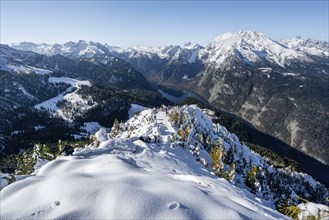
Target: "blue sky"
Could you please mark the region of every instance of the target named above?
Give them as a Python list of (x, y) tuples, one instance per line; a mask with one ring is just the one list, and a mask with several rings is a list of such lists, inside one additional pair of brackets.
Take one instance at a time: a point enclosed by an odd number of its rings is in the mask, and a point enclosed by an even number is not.
[(322, 1), (285, 1), (281, 0), (271, 1), (155, 1), (7, 1), (1, 0), (1, 43), (7, 44), (15, 42), (30, 41), (38, 43), (61, 43), (69, 41), (87, 40), (119, 46), (143, 45), (158, 46), (172, 44), (182, 44), (188, 41), (205, 45), (211, 42), (216, 36), (229, 31), (234, 32), (241, 30), (257, 30), (276, 40), (284, 38), (291, 38), (297, 36), (309, 37), (321, 40), (328, 40), (329, 33), (328, 28), (328, 17), (329, 5), (328, 0)]

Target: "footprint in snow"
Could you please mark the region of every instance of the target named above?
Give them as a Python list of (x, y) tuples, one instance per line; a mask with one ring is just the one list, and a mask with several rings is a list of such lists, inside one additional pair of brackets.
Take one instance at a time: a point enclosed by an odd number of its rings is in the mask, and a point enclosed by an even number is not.
[(34, 213), (31, 214), (31, 216), (36, 216), (45, 212), (45, 210), (42, 210), (38, 211)]
[(169, 204), (168, 207), (168, 208), (172, 210), (177, 208), (181, 205), (180, 204), (176, 202), (173, 202)]
[(186, 210), (189, 209), (188, 207), (182, 204), (175, 202), (173, 202), (169, 204), (168, 207), (170, 210), (174, 210), (179, 208), (180, 209)]
[(24, 218), (39, 216), (37, 215), (42, 214), (49, 210), (55, 206), (59, 206), (60, 204), (60, 202), (59, 201), (55, 201), (52, 205), (45, 209), (41, 210), (38, 211), (33, 213), (29, 216), (25, 216), (17, 219), (26, 219)]

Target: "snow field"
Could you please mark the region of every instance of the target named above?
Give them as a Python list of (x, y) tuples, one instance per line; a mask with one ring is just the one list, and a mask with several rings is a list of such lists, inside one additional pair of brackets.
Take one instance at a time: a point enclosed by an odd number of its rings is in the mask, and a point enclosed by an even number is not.
[[(194, 106), (185, 106), (180, 108), (166, 109), (147, 109), (131, 117), (125, 124), (121, 124), (122, 131), (111, 140), (103, 127), (94, 136), (100, 145), (91, 145), (84, 148), (76, 148), (73, 156), (62, 156), (44, 165), (30, 177), (11, 184), (0, 191), (0, 219), (7, 219), (15, 218), (22, 219), (289, 219), (281, 214), (274, 210), (271, 202), (261, 199), (244, 188), (240, 188), (213, 174), (210, 168), (202, 165), (191, 151), (172, 142), (172, 135), (176, 134), (179, 128), (169, 120), (168, 116), (171, 111), (180, 111), (187, 115), (183, 123), (192, 124), (189, 131), (192, 137), (200, 129), (208, 134), (210, 139), (222, 138), (223, 148), (228, 148), (230, 143), (234, 143), (239, 154), (250, 160), (252, 164), (260, 164), (264, 162), (259, 157), (240, 144), (237, 136), (228, 132), (223, 126), (212, 124), (211, 120), (199, 109)], [(200, 158), (211, 164), (209, 154), (201, 147), (198, 152)], [(139, 140), (140, 136), (151, 136), (151, 142), (147, 143)], [(160, 136), (160, 144), (154, 141), (154, 136)], [(187, 136), (187, 144), (192, 144), (194, 140)]]
[(57, 103), (63, 100), (69, 101), (68, 102), (72, 105), (80, 106), (78, 107), (83, 111), (90, 109), (92, 106), (88, 106), (87, 100), (82, 99), (82, 97), (78, 94), (77, 93), (78, 89), (83, 85), (87, 86), (91, 86), (91, 85), (90, 81), (84, 80), (86, 81), (82, 81), (74, 79), (67, 77), (49, 77), (49, 82), (52, 83), (65, 83), (71, 85), (70, 87), (66, 89), (67, 90), (57, 96), (43, 102), (34, 106), (34, 108), (39, 109), (44, 109), (60, 116), (64, 119), (70, 121), (71, 119), (66, 116), (62, 110), (58, 108)]
[[(102, 154), (97, 155), (98, 148), (90, 152), (86, 151), (76, 152), (74, 157), (60, 157), (42, 167), (36, 176), (12, 184), (1, 191), (1, 218), (46, 219), (62, 218), (87, 219), (143, 219), (148, 218), (173, 219), (203, 219), (207, 218), (224, 219), (264, 218), (264, 215), (257, 213), (258, 207), (243, 198), (226, 182), (201, 169), (199, 165), (190, 154), (182, 149), (170, 149), (171, 152), (162, 153), (160, 147), (154, 144), (148, 145), (138, 140), (129, 145), (134, 145), (137, 150), (129, 148), (117, 150), (111, 145), (109, 140)], [(277, 217), (283, 216), (272, 211), (265, 215), (267, 219), (271, 214)], [(116, 144), (116, 139), (111, 141)], [(33, 203), (30, 202), (33, 195)]]

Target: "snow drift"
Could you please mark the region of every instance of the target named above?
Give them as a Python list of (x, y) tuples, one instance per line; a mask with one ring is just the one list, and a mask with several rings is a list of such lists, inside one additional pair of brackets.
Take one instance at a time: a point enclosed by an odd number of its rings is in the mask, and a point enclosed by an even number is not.
[[(125, 123), (115, 128), (108, 134), (102, 129), (93, 136), (94, 143), (84, 148), (76, 148), (73, 156), (61, 156), (41, 167), (34, 176), (13, 183), (3, 189), (0, 193), (0, 215), (1, 219), (150, 219), (284, 219), (288, 218), (273, 209), (273, 203), (259, 196), (263, 194), (252, 194), (244, 187), (237, 187), (223, 178), (219, 178), (212, 173), (210, 157), (205, 148), (197, 143), (201, 138), (198, 132), (206, 132), (211, 140), (222, 139), (224, 148), (228, 148), (231, 141), (238, 148), (244, 148), (239, 142), (236, 136), (227, 132), (224, 127), (212, 124), (211, 120), (195, 106), (186, 106), (181, 108), (165, 109), (148, 109), (138, 113)], [(190, 124), (189, 131), (183, 139), (180, 133), (179, 118), (174, 117), (177, 112), (184, 113), (185, 117), (181, 125)], [(261, 157), (249, 151), (248, 155), (254, 163), (263, 164)], [(151, 137), (151, 143), (144, 142), (140, 140), (141, 135)], [(235, 178), (237, 182), (242, 175), (237, 174)], [(247, 154), (241, 150), (240, 155)]]

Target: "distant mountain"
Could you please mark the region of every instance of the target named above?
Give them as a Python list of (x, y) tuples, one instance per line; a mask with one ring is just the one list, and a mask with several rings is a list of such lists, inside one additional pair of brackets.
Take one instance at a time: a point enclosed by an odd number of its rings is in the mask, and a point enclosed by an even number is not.
[[(106, 44), (104, 45), (98, 43), (81, 41), (75, 43), (71, 42), (65, 43), (61, 45), (57, 44), (51, 45), (30, 43), (26, 42), (9, 45), (12, 47), (20, 50), (31, 51), (42, 54), (49, 55), (54, 55), (59, 54), (72, 59), (77, 59), (96, 58), (105, 65), (109, 57), (115, 57), (123, 59), (138, 71), (144, 73), (145, 77), (152, 81), (176, 81), (182, 78), (190, 77), (201, 69), (201, 64), (198, 58), (198, 52), (203, 48), (199, 45), (189, 42), (182, 46), (173, 45), (161, 47), (154, 47), (138, 46), (126, 48), (113, 47)], [(172, 74), (172, 68), (168, 69), (169, 66), (180, 66)]]
[(10, 45), (18, 49), (29, 50), (39, 53), (51, 55), (58, 54), (74, 60), (93, 62), (97, 65), (108, 65), (113, 56), (128, 64), (134, 69), (143, 74), (146, 79), (152, 83), (174, 88), (191, 90), (203, 96), (213, 105), (223, 110), (237, 114), (253, 124), (262, 131), (277, 137), (296, 148), (328, 164), (329, 158), (326, 153), (329, 148), (329, 119), (328, 87), (329, 75), (329, 52), (328, 42), (301, 38), (300, 37), (289, 40), (276, 41), (265, 35), (256, 31), (241, 31), (234, 33), (227, 33), (216, 37), (214, 41), (205, 47), (189, 43), (181, 46), (147, 47), (140, 46), (125, 48), (115, 47), (92, 42), (81, 41), (62, 44), (47, 45), (43, 44), (23, 43)]
[(207, 58), (207, 63), (212, 63), (223, 69), (233, 68), (232, 61), (241, 62), (247, 65), (253, 66), (254, 65), (271, 65), (284, 68), (290, 61), (295, 60), (301, 62), (311, 62), (311, 60), (305, 55), (295, 50), (284, 47), (263, 34), (255, 31), (241, 31), (237, 33), (227, 33), (216, 37), (214, 41), (206, 47), (204, 51), (202, 51), (201, 56)]
[(304, 52), (310, 55), (328, 57), (329, 55), (329, 50), (328, 52), (329, 44), (329, 43), (324, 41), (315, 40), (308, 38), (297, 37), (292, 39), (281, 40), (280, 42), (285, 45), (289, 48)]
[(12, 47), (21, 50), (34, 52), (47, 55), (54, 55), (59, 54), (72, 59), (98, 58), (102, 63), (106, 63), (110, 57), (120, 58), (131, 64), (133, 68), (145, 75), (147, 79), (157, 82), (173, 82), (192, 78), (206, 66), (215, 66), (216, 68), (225, 70), (234, 69), (235, 64), (258, 68), (270, 68), (282, 72), (287, 72), (313, 74), (329, 74), (326, 70), (329, 53), (328, 50), (329, 47), (328, 42), (306, 39), (299, 37), (289, 40), (276, 41), (261, 33), (256, 31), (242, 31), (234, 33), (226, 33), (215, 38), (215, 40), (204, 48), (202, 46), (188, 42), (182, 46), (174, 45), (159, 47), (138, 46), (125, 48), (116, 47), (88, 41), (69, 42), (62, 44), (36, 44), (28, 42), (24, 42), (10, 45)]
[[(0, 154), (16, 152), (23, 148), (29, 148), (34, 141), (47, 142), (55, 142), (59, 139), (70, 139), (74, 138), (73, 134), (80, 132), (80, 127), (87, 122), (97, 122), (104, 126), (111, 126), (115, 117), (121, 120), (128, 118), (128, 108), (132, 102), (142, 104), (146, 106), (158, 106), (164, 103), (171, 103), (158, 92), (147, 82), (143, 75), (135, 70), (127, 63), (120, 58), (108, 57), (105, 63), (98, 59), (92, 58), (71, 59), (61, 55), (46, 55), (28, 51), (17, 50), (5, 45), (0, 45), (0, 56), (1, 60), (0, 77)], [(23, 45), (29, 48), (36, 45), (25, 43)], [(50, 137), (50, 133), (57, 134)]]
[(265, 35), (254, 31), (243, 31), (236, 33), (230, 33), (219, 36), (200, 53), (205, 60), (203, 68), (194, 79), (190, 80), (190, 85), (186, 87), (195, 91), (207, 98), (211, 104), (224, 110), (237, 114), (253, 124), (263, 132), (276, 136), (292, 146), (301, 150), (328, 164), (329, 160), (325, 153), (329, 148), (328, 132), (329, 128), (328, 117), (329, 112), (328, 89), (329, 76), (328, 72), (329, 66), (327, 53), (328, 47), (324, 47), (320, 56), (310, 55), (302, 51), (290, 48), (274, 41)]
[(50, 56), (59, 54), (67, 57), (71, 59), (82, 58), (89, 58), (99, 54), (103, 54), (108, 53), (108, 49), (103, 45), (99, 43), (90, 42), (86, 42), (86, 41), (81, 40), (78, 42), (69, 42), (62, 44), (37, 44), (29, 42), (24, 42), (16, 44), (12, 44), (10, 45), (11, 47), (16, 49), (28, 51), (32, 51), (40, 54), (44, 54)]

